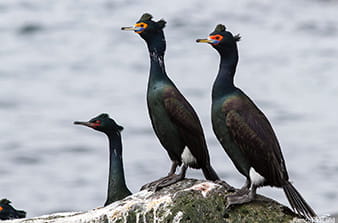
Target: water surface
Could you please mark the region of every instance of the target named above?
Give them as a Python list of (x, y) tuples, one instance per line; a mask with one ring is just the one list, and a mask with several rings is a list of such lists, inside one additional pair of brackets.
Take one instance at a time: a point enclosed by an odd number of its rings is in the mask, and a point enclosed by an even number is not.
[[(200, 117), (206, 134), (213, 165), (221, 177), (237, 187), (244, 183), (244, 178), (237, 172), (213, 134), (210, 121), (211, 86), (217, 72), (219, 60), (216, 51), (206, 44), (196, 44), (195, 39), (205, 37), (213, 30), (216, 24), (223, 23), (231, 32), (242, 34), (242, 40), (239, 44), (240, 58), (235, 83), (253, 99), (269, 118), (279, 138), (292, 182), (319, 214), (338, 212), (338, 161), (337, 139), (338, 125), (337, 109), (338, 81), (338, 32), (338, 1), (247, 1), (243, 0), (223, 2), (212, 0), (207, 3), (193, 0), (163, 3), (146, 0), (108, 1), (69, 1), (65, 0), (53, 1), (38, 0), (34, 1), (14, 0), (0, 2), (0, 113), (2, 120), (0, 127), (0, 197), (10, 198), (16, 207), (25, 209), (30, 217), (59, 211), (86, 210), (103, 205), (106, 196), (108, 157), (107, 141), (104, 135), (86, 128), (72, 125), (73, 120), (87, 120), (102, 112), (107, 112), (123, 126), (124, 161), (127, 184), (134, 193), (145, 183), (165, 175), (170, 165), (168, 157), (153, 133), (146, 109), (145, 96), (148, 75), (149, 61), (144, 41), (134, 33), (120, 31), (120, 27), (134, 24), (143, 12), (151, 12), (156, 19), (165, 18), (168, 22), (165, 31), (167, 43), (166, 65), (168, 74), (193, 105)], [(258, 191), (283, 203), (287, 202), (282, 190), (266, 188)], [(199, 170), (189, 170), (188, 177), (203, 178)]]

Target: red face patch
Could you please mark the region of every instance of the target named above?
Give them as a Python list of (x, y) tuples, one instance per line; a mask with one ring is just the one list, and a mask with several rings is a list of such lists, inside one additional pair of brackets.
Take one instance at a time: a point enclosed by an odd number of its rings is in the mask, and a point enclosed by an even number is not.
[(93, 123), (91, 123), (93, 127), (97, 127), (101, 125), (101, 121), (99, 120), (97, 120)]
[(222, 35), (219, 34), (210, 36), (209, 35), (209, 39), (214, 40), (214, 42), (212, 44), (216, 45), (219, 44), (220, 41), (222, 41), (223, 37)]

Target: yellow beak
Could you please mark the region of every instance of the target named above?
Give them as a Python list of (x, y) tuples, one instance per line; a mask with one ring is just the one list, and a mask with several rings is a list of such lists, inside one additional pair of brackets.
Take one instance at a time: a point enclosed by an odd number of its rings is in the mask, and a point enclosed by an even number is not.
[(212, 44), (216, 42), (212, 39), (197, 39), (196, 42), (201, 43), (211, 43)]
[(121, 30), (129, 31), (133, 31), (138, 30), (133, 26), (129, 27), (121, 27)]

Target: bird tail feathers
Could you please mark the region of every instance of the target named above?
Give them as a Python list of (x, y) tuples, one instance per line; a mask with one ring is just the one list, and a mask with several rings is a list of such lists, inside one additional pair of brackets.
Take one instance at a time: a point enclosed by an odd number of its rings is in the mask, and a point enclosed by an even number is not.
[(215, 171), (211, 166), (212, 165), (207, 165), (204, 167), (202, 167), (202, 170), (204, 175), (207, 180), (216, 181), (216, 180), (220, 180), (220, 179)]
[(286, 183), (286, 184), (282, 186), (282, 187), (287, 198), (292, 208), (300, 215), (304, 217), (309, 220), (311, 220), (315, 217), (317, 216), (313, 210), (306, 202), (302, 197), (300, 194), (293, 185), (289, 182)]

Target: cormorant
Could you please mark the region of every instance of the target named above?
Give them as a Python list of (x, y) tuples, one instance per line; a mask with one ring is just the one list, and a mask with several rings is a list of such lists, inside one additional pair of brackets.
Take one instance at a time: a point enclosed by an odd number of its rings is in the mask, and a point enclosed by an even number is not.
[[(172, 163), (168, 176), (144, 186), (147, 187), (155, 184), (157, 189), (170, 185), (185, 178), (187, 167), (199, 169), (201, 168), (206, 179), (214, 181), (219, 180), (219, 177), (211, 166), (209, 155), (202, 127), (198, 117), (193, 108), (166, 74), (164, 60), (164, 56), (166, 45), (163, 29), (166, 23), (163, 19), (153, 22), (151, 14), (145, 13), (135, 25), (131, 27), (122, 27), (122, 30), (136, 31), (145, 41), (148, 48), (150, 59), (150, 72), (147, 91), (147, 104), (150, 117), (153, 128), (161, 144), (167, 151)], [(181, 171), (177, 176), (175, 173), (177, 167), (182, 165)], [(227, 187), (231, 187), (224, 182)]]
[(17, 210), (10, 205), (11, 201), (10, 201), (6, 199), (2, 199), (1, 201), (0, 199), (0, 220), (5, 220), (21, 218), (25, 218), (26, 216), (26, 212), (22, 210)]
[(117, 124), (114, 120), (110, 118), (108, 114), (103, 113), (94, 118), (87, 122), (79, 121), (75, 121), (74, 124), (78, 124), (82, 125), (87, 126), (93, 129), (104, 133), (107, 135), (109, 142), (110, 164), (109, 165), (109, 175), (108, 190), (107, 199), (104, 205), (104, 207), (114, 202), (122, 199), (132, 194), (126, 185), (123, 167), (122, 152), (122, 148), (121, 135), (120, 133), (123, 129), (123, 127)]
[(315, 213), (290, 182), (286, 167), (279, 143), (271, 125), (266, 117), (263, 113), (245, 93), (234, 85), (234, 77), (238, 60), (238, 54), (237, 43), (240, 39), (239, 35), (234, 36), (226, 30), (224, 25), (219, 24), (207, 39), (198, 39), (197, 42), (205, 43), (209, 43), (217, 50), (220, 55), (220, 63), (218, 73), (212, 89), (212, 125), (216, 136), (240, 173), (244, 175), (247, 179), (245, 186), (238, 192), (227, 197), (228, 206), (235, 204), (240, 204), (252, 201), (255, 197), (257, 187), (266, 185), (283, 188), (287, 198), (294, 210), (299, 214), (307, 218), (316, 217)]

